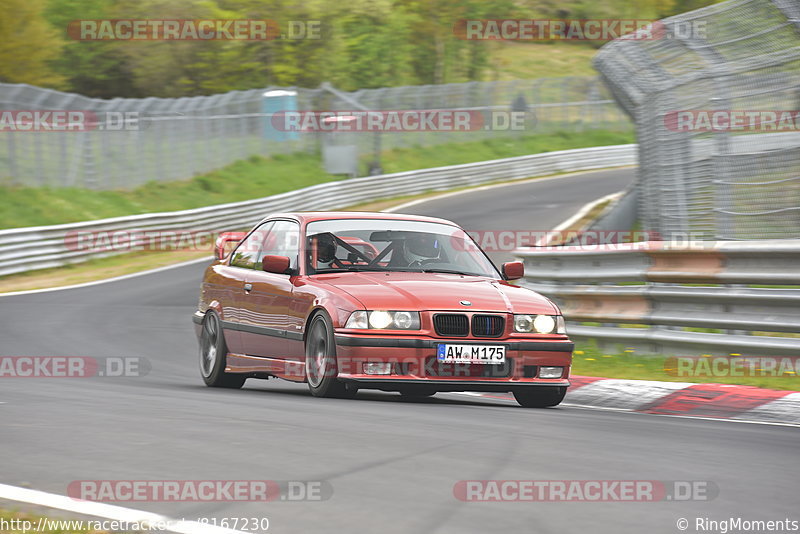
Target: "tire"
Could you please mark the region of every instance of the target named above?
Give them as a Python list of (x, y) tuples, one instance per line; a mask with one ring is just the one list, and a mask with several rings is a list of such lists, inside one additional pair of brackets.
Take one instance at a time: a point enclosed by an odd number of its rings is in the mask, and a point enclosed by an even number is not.
[(530, 408), (543, 408), (556, 406), (561, 403), (565, 396), (568, 387), (556, 386), (538, 386), (534, 387), (528, 387), (524, 389), (515, 390), (513, 394), (518, 403), (523, 407)]
[(430, 397), (436, 394), (436, 390), (423, 386), (408, 386), (399, 390), (400, 395), (405, 399), (410, 400), (420, 400), (424, 398)]
[(215, 311), (208, 311), (203, 319), (200, 346), (200, 371), (206, 385), (210, 387), (218, 387), (238, 389), (242, 387), (246, 380), (245, 376), (225, 372), (227, 348), (219, 319)]
[(306, 364), (306, 377), (309, 389), (312, 395), (316, 397), (351, 398), (357, 393), (357, 388), (347, 385), (338, 379), (336, 348), (332, 324), (326, 312), (319, 312), (310, 320), (305, 344)]

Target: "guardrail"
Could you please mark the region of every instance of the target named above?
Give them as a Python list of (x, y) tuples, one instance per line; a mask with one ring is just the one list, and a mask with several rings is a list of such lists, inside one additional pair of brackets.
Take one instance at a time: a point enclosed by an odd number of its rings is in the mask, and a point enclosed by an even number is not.
[[(700, 242), (681, 244), (662, 242), (556, 247), (544, 249), (518, 249), (513, 253), (525, 263), (526, 273), (522, 285), (543, 293), (558, 303), (570, 325), (568, 330), (571, 338), (596, 341), (605, 348), (616, 345), (634, 347), (643, 352), (682, 355), (712, 354), (773, 355), (800, 356), (800, 288), (752, 286), (800, 286), (800, 240), (769, 240), (757, 242)], [(723, 332), (702, 332), (703, 328)], [(601, 323), (597, 327), (586, 323)]]
[(637, 164), (636, 144), (560, 151), (474, 163), (328, 182), (298, 190), (259, 199), (174, 212), (138, 215), (61, 225), (0, 230), (0, 276), (38, 269), (55, 267), (114, 254), (108, 251), (82, 250), (76, 246), (75, 237), (76, 232), (123, 231), (218, 231), (249, 227), (268, 214), (283, 211), (330, 210), (381, 199), (483, 184), (494, 181), (520, 179), (558, 173), (631, 165)]

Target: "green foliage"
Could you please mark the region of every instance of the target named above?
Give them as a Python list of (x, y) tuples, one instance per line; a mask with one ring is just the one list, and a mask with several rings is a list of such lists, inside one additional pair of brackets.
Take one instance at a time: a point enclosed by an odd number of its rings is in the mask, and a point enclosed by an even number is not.
[(44, 15), (48, 22), (67, 40), (61, 54), (53, 63), (54, 70), (67, 80), (69, 90), (89, 97), (140, 96), (130, 84), (128, 68), (123, 57), (117, 52), (118, 43), (97, 41), (92, 42), (75, 40), (68, 37), (66, 30), (70, 22), (85, 19), (102, 19), (109, 18), (111, 14), (112, 0), (73, 0), (69, 1), (50, 1)]
[(780, 376), (686, 376), (678, 374), (672, 355), (656, 355), (640, 354), (631, 348), (618, 347), (618, 350), (602, 350), (593, 342), (578, 344), (574, 353), (571, 375), (602, 377), (624, 379), (666, 381), (672, 382), (715, 383), (745, 385), (778, 390), (800, 390), (800, 377), (793, 373)]
[(63, 44), (63, 40), (57, 31), (44, 18), (45, 0), (4, 0), (0, 5), (0, 82), (21, 83), (61, 88), (63, 83), (63, 78), (57, 74), (50, 63), (60, 55)]
[[(588, 60), (592, 50), (603, 43), (527, 43), (461, 40), (454, 35), (453, 28), (458, 19), (549, 18), (595, 19), (610, 18), (653, 19), (704, 6), (717, 0), (350, 0), (341, 3), (327, 0), (85, 0), (5, 0), (0, 7), (0, 81), (23, 82), (64, 89), (95, 97), (193, 96), (270, 86), (316, 87), (325, 80), (344, 90), (416, 84), (432, 84), (494, 79), (512, 79), (525, 74), (559, 76), (591, 71)], [(277, 22), (284, 33), (290, 21), (320, 21), (320, 39), (278, 39), (267, 41), (78, 41), (66, 36), (69, 21), (92, 19), (171, 19), (265, 19)], [(570, 49), (576, 52), (574, 61), (564, 58)], [(562, 54), (550, 63), (550, 53)]]

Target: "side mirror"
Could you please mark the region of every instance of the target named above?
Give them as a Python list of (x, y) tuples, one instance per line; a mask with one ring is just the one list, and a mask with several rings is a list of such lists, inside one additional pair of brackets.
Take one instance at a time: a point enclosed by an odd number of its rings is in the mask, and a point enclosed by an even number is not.
[(522, 278), (524, 275), (524, 266), (523, 262), (519, 261), (514, 261), (502, 264), (502, 271), (504, 275), (507, 280), (514, 280)]
[(241, 241), (246, 236), (246, 232), (224, 232), (220, 234), (215, 243), (215, 257), (218, 261), (224, 258), (228, 255), (228, 250), (225, 249), (231, 244), (235, 244)]
[(262, 258), (262, 271), (279, 274), (288, 274), (290, 267), (290, 260), (287, 256), (267, 255)]

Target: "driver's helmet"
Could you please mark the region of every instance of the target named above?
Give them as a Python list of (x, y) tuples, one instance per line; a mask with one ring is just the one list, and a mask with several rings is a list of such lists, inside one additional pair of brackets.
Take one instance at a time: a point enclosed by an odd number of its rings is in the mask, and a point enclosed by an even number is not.
[(404, 241), (404, 254), (409, 264), (416, 262), (422, 262), (422, 260), (439, 258), (441, 250), (441, 242), (439, 236), (432, 234), (418, 233), (408, 237)]
[(317, 259), (318, 262), (327, 264), (334, 260), (337, 246), (334, 236), (329, 233), (322, 233), (315, 236), (314, 237), (316, 243)]

